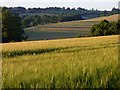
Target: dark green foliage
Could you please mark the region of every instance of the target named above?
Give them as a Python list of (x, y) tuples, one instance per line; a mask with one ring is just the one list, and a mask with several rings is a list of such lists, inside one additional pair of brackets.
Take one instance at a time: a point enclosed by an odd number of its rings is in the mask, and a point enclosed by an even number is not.
[(22, 23), (25, 28), (28, 27), (36, 26), (39, 25), (43, 25), (51, 23), (64, 22), (78, 20), (83, 20), (80, 14), (76, 15), (41, 15), (43, 16), (38, 15), (26, 16), (23, 18)]
[(79, 20), (83, 20), (83, 17), (82, 19), (81, 14), (79, 14), (75, 15), (65, 16), (61, 18), (61, 22), (72, 21)]
[(24, 20), (22, 20), (22, 23), (24, 27), (29, 27), (30, 22), (32, 21), (31, 17), (27, 16), (29, 17), (24, 18)]
[(55, 23), (60, 22), (60, 17), (58, 16), (51, 15), (53, 16), (47, 15), (40, 16), (38, 15), (35, 15), (31, 16), (25, 16), (22, 21), (23, 26), (26, 28), (26, 27), (30, 27), (38, 25), (43, 25), (51, 23)]
[(111, 22), (109, 29), (109, 33), (107, 34), (112, 35), (113, 34), (114, 35), (118, 34), (118, 30), (117, 25), (115, 22)]
[(10, 12), (15, 13), (19, 13), (22, 19), (23, 25), (26, 29), (26, 27), (30, 27), (38, 25), (43, 25), (51, 23), (64, 22), (78, 20), (87, 19), (103, 16), (108, 16), (113, 14), (117, 14), (120, 13), (120, 10), (116, 8), (113, 8), (112, 11), (104, 11), (94, 10), (96, 9), (89, 10), (79, 7), (77, 9), (73, 8), (66, 7), (68, 8), (62, 7), (64, 8), (59, 7), (55, 7), (39, 8), (29, 8), (27, 9), (23, 7), (17, 7), (11, 8), (13, 7), (9, 8), (8, 8)]
[(67, 8), (63, 7), (62, 8), (60, 7), (53, 7), (39, 8), (29, 8), (27, 9), (23, 7), (10, 7), (9, 10), (14, 13), (16, 13), (16, 12), (20, 14), (28, 14), (32, 13), (35, 14), (33, 13), (38, 14), (42, 13), (47, 14), (52, 14), (50, 13), (55, 14), (59, 14), (57, 15), (64, 14), (70, 14), (70, 15), (74, 14), (78, 15), (76, 14), (83, 14), (81, 15), (86, 17), (87, 15), (87, 18), (86, 19), (90, 17), (93, 18), (100, 16), (106, 16), (114, 14), (119, 14), (120, 13), (120, 9), (116, 8), (114, 8), (110, 11), (103, 10), (105, 11), (96, 10), (93, 8), (90, 10), (88, 10), (84, 8), (78, 7), (77, 9), (68, 7)]
[(22, 26), (21, 19), (18, 15), (19, 14), (14, 14), (9, 12), (7, 9), (8, 8), (3, 7), (2, 10), (2, 42), (6, 42), (17, 41), (23, 41), (21, 40), (26, 39), (24, 31)]
[(120, 21), (119, 19), (116, 25), (117, 25), (117, 31), (118, 29), (117, 33), (120, 34)]
[(90, 30), (91, 34), (91, 36), (100, 36), (113, 35), (117, 35), (119, 31), (118, 28), (120, 24), (118, 23), (112, 22), (106, 21), (108, 20), (104, 20), (102, 21), (98, 24), (94, 24), (91, 28)]

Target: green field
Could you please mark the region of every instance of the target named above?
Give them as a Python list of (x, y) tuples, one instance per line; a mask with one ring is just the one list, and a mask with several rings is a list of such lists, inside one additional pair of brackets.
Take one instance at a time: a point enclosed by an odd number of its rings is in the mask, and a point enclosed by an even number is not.
[(103, 17), (96, 18), (87, 20), (81, 20), (68, 22), (52, 23), (54, 24), (41, 25), (29, 28), (28, 27), (25, 31), (27, 32), (25, 33), (29, 35), (28, 41), (29, 40), (38, 40), (53, 39), (69, 38), (72, 38), (80, 36), (89, 36), (90, 32), (90, 29), (92, 25), (97, 23), (100, 22), (100, 21), (105, 19), (111, 21), (117, 21), (118, 19), (118, 14), (117, 14), (115, 15), (114, 15)]
[(85, 22), (69, 22), (57, 23), (53, 24), (41, 25), (35, 27), (29, 28), (26, 29), (26, 34), (30, 35), (29, 36), (28, 40), (38, 40), (42, 39), (40, 40), (49, 39), (56, 39), (67, 38), (71, 38), (79, 36), (85, 36), (89, 35), (90, 29), (90, 27), (94, 24), (98, 22), (87, 21)]
[(1, 44), (3, 49), (2, 73), (3, 79), (3, 88), (56, 88), (115, 88), (120, 87), (120, 82), (118, 70), (118, 45), (120, 45), (118, 41), (119, 36), (115, 35), (117, 36), (109, 36), (97, 37), (85, 38), (63, 39), (54, 40), (36, 41), (26, 42)]

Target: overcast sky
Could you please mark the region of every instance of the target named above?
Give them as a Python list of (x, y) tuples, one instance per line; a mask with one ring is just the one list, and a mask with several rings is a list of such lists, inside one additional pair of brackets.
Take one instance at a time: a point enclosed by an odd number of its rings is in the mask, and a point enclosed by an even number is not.
[(74, 8), (75, 6), (75, 8), (79, 7), (83, 7), (84, 8), (89, 9), (93, 8), (101, 10), (110, 10), (114, 7), (118, 7), (118, 4), (119, 0), (84, 0), (86, 1), (80, 0), (35, 0), (37, 1), (33, 0), (1, 0), (0, 2), (0, 6), (14, 7), (18, 6), (22, 6), (27, 8), (40, 7), (64, 7), (62, 6)]

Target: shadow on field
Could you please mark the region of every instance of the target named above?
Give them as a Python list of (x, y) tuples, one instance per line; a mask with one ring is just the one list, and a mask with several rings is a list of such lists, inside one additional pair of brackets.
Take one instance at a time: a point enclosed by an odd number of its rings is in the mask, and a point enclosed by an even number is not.
[(104, 48), (107, 48), (114, 47), (118, 44), (115, 43), (113, 44), (106, 45), (108, 44), (97, 46), (78, 46), (68, 47), (50, 48), (44, 49), (30, 50), (25, 50), (11, 51), (6, 51), (2, 52), (2, 57), (14, 57), (26, 55), (35, 55), (45, 53), (52, 53), (50, 52), (60, 53), (61, 52), (62, 53), (75, 52), (92, 50)]

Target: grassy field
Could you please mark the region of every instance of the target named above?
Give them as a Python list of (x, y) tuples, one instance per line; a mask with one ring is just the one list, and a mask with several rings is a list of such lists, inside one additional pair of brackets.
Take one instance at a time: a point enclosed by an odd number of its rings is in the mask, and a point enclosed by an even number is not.
[(109, 21), (118, 21), (120, 14), (116, 14), (114, 15), (108, 16), (98, 17), (100, 18), (95, 18), (87, 20), (84, 21), (100, 21), (105, 19)]
[(26, 34), (30, 35), (29, 36), (28, 40), (37, 40), (52, 39), (58, 39), (67, 38), (71, 38), (79, 36), (85, 36), (89, 35), (90, 27), (94, 24), (98, 22), (90, 22), (92, 21), (88, 22), (88, 21), (86, 22), (68, 22), (58, 23), (52, 24), (42, 25), (42, 26), (40, 25), (35, 27), (29, 28), (26, 29)]
[(102, 20), (106, 19), (110, 21), (117, 21), (118, 19), (118, 14), (114, 15), (112, 15), (110, 16), (97, 18), (86, 20), (81, 20), (69, 22), (65, 22), (50, 24), (45, 25), (41, 25), (29, 28), (26, 29), (26, 34), (30, 35), (29, 36), (28, 40), (37, 40), (52, 39), (56, 39), (67, 38), (71, 38), (81, 36), (88, 36), (90, 32), (90, 27), (94, 24), (100, 22)]
[(2, 63), (3, 69), (2, 68), (3, 84), (3, 88), (8, 88), (6, 87), (13, 88), (65, 88), (111, 88), (120, 87), (120, 82), (118, 70), (118, 45), (120, 44), (118, 41), (118, 37), (117, 35), (115, 36), (109, 36), (97, 37), (85, 38), (63, 39), (54, 40), (36, 41), (26, 42), (1, 44), (3, 49), (3, 59)]

